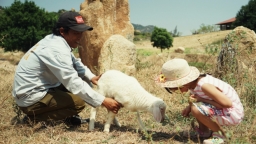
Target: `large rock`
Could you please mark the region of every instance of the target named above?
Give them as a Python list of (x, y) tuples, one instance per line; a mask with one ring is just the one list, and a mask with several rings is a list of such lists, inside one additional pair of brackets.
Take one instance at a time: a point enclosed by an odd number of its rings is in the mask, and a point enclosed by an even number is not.
[(127, 39), (132, 42), (134, 35), (134, 28), (130, 22), (129, 11), (129, 5), (128, 0), (85, 0), (80, 6), (80, 13), (84, 19), (86, 24), (91, 26), (94, 28), (93, 31), (89, 31), (84, 33), (82, 38), (81, 43), (82, 48), (79, 49), (79, 54), (83, 63), (89, 67), (95, 74), (99, 74), (97, 70), (99, 67), (98, 59), (100, 55), (103, 45), (108, 38), (113, 35), (117, 34), (121, 35)]
[(248, 79), (254, 79), (256, 64), (256, 35), (254, 31), (242, 26), (238, 26), (240, 27), (237, 27), (228, 34), (225, 39), (220, 53), (218, 57), (217, 71), (216, 72), (217, 76), (221, 78), (226, 78), (230, 76), (237, 81), (233, 82), (238, 86), (242, 85), (244, 83), (245, 77), (248, 77)]
[(174, 52), (177, 53), (184, 53), (185, 52), (185, 48), (183, 47), (179, 47), (175, 49)]
[(100, 66), (99, 72), (102, 73), (103, 73), (108, 70), (113, 69), (119, 70), (129, 75), (132, 75), (135, 71), (136, 52), (136, 48), (135, 44), (129, 41), (122, 36), (120, 35), (113, 35), (104, 43), (99, 59), (99, 68)]

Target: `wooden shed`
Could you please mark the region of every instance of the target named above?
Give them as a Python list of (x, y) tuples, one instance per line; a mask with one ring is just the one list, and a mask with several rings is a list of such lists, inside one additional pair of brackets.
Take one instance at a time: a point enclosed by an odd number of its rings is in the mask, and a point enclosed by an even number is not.
[(219, 25), (220, 26), (220, 30), (228, 30), (233, 29), (232, 24), (236, 19), (234, 16), (233, 18), (220, 22), (214, 25)]

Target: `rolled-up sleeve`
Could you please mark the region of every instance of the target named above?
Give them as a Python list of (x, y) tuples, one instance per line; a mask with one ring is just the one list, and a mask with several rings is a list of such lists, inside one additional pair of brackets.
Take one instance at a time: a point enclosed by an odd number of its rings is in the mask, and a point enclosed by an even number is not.
[(86, 66), (82, 63), (80, 58), (76, 58), (73, 54), (74, 53), (71, 53), (73, 64), (73, 65), (77, 72), (79, 76), (79, 77), (83, 78), (84, 76), (88, 78), (90, 81), (94, 76), (95, 78), (95, 76), (87, 66)]
[(85, 75), (86, 76), (90, 79), (95, 76), (88, 68), (83, 65), (81, 61), (77, 60), (74, 61), (74, 56), (70, 53), (65, 53), (54, 52), (50, 53), (47, 53), (45, 56), (43, 55), (40, 56), (41, 59), (54, 74), (63, 85), (72, 93), (80, 97), (87, 103), (94, 107), (100, 106), (104, 100), (105, 98), (104, 96), (95, 91), (84, 81), (82, 79), (81, 75)]

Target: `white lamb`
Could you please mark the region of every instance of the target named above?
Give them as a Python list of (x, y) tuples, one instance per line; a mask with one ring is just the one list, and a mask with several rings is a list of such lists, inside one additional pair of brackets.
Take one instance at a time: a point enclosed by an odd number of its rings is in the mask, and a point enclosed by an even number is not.
[[(139, 111), (146, 111), (152, 114), (153, 114), (154, 118), (157, 122), (163, 122), (165, 117), (166, 104), (165, 104), (163, 100), (159, 98), (154, 96), (145, 90), (135, 78), (127, 75), (119, 71), (115, 70), (109, 70), (102, 74), (102, 75), (98, 82), (98, 92), (107, 97), (109, 97), (113, 98), (117, 101), (123, 105), (123, 107), (131, 111), (136, 112), (137, 112), (137, 118), (141, 129), (145, 130), (145, 128), (141, 120), (139, 115)], [(110, 111), (108, 111), (107, 118), (107, 120), (104, 127), (104, 132), (109, 132), (110, 126), (113, 121), (117, 126), (121, 126), (117, 119), (116, 118), (114, 113)], [(89, 130), (93, 130), (94, 129), (94, 125), (96, 114), (97, 108), (92, 108), (90, 117)]]

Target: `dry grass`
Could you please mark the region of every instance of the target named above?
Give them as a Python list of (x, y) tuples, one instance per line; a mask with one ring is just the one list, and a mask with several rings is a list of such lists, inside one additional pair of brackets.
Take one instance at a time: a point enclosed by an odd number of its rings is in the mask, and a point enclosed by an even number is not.
[[(174, 51), (172, 50), (178, 47), (191, 48), (192, 48), (194, 53), (195, 52), (197, 53), (202, 51), (207, 44), (210, 44), (216, 41), (223, 40), (226, 35), (232, 31), (230, 30), (225, 30), (227, 31), (222, 31), (209, 33), (203, 34), (192, 35), (179, 37), (174, 37), (173, 42), (173, 47), (170, 48), (171, 51)], [(160, 51), (155, 48), (153, 48), (150, 41), (136, 41), (135, 43), (137, 48), (140, 49), (150, 49), (155, 51), (156, 52)]]
[[(175, 57), (182, 57), (186, 59), (190, 62), (196, 62), (194, 63), (204, 62), (208, 58), (208, 64), (214, 63), (217, 59), (213, 56), (189, 54), (174, 54), (168, 51), (160, 54), (142, 55), (138, 55), (137, 73), (134, 75), (146, 90), (155, 95), (162, 98), (167, 103), (168, 107), (166, 113), (170, 120), (170, 124), (164, 125), (154, 122), (153, 117), (147, 113), (141, 113), (141, 117), (148, 130), (148, 133), (144, 133), (137, 130), (138, 127), (136, 118), (136, 114), (123, 109), (119, 110), (118, 118), (122, 126), (121, 128), (114, 126), (112, 126), (109, 134), (103, 133), (104, 117), (106, 112), (105, 108), (101, 108), (98, 114), (97, 121), (93, 132), (88, 131), (88, 124), (85, 124), (80, 127), (67, 127), (62, 123), (55, 126), (50, 126), (39, 123), (32, 126), (21, 124), (12, 125), (11, 121), (16, 115), (13, 106), (13, 100), (11, 95), (13, 76), (16, 64), (22, 55), (21, 54), (11, 59), (11, 63), (7, 61), (14, 54), (12, 53), (7, 54), (2, 52), (0, 54), (0, 81), (1, 86), (0, 89), (0, 143), (6, 144), (13, 143), (24, 143), (28, 144), (41, 143), (57, 143), (61, 144), (78, 143), (90, 143), (94, 144), (103, 143), (127, 143), (131, 144), (144, 143), (157, 143), (161, 144), (178, 143), (201, 143), (201, 139), (190, 139), (182, 137), (182, 132), (189, 129), (192, 118), (188, 119), (183, 118), (180, 113), (181, 111), (187, 103), (187, 99), (179, 95), (170, 95), (163, 89), (154, 84), (153, 77), (160, 72), (161, 66), (167, 59)], [(256, 112), (254, 108), (250, 108), (242, 98), (245, 110), (245, 117), (243, 122), (237, 126), (229, 128), (225, 128), (228, 133), (228, 135), (231, 139), (230, 143), (256, 143), (256, 126), (252, 126), (256, 124)], [(89, 117), (90, 107), (89, 104), (81, 114), (84, 117)], [(3, 55), (6, 59), (2, 59)], [(208, 70), (203, 68), (200, 70)]]

